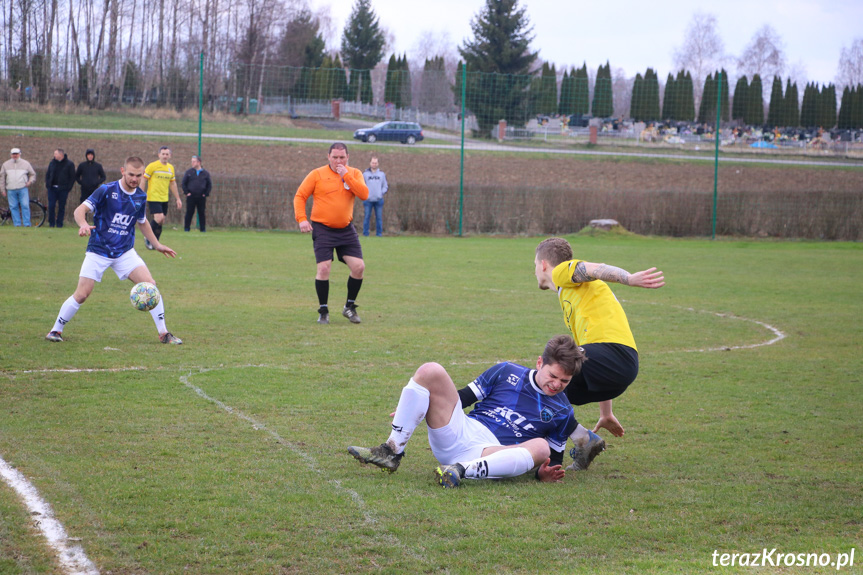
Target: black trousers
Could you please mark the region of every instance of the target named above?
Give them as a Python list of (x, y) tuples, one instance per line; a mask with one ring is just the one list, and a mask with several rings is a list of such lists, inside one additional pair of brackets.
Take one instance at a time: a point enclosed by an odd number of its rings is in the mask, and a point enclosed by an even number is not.
[[(50, 227), (63, 227), (65, 215), (65, 208), (69, 192), (69, 190), (61, 190), (58, 188), (51, 188), (47, 190), (48, 194), (48, 219)], [(55, 206), (56, 208), (56, 220), (55, 217)]]
[(200, 226), (200, 231), (206, 231), (206, 196), (201, 196), (192, 195), (190, 196), (186, 196), (186, 210), (184, 226), (184, 231), (190, 231), (191, 223), (196, 209), (197, 209)]

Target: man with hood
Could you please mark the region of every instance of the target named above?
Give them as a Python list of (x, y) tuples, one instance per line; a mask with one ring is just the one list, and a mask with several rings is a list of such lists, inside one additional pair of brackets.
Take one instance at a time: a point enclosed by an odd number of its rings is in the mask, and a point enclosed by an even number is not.
[[(48, 213), (49, 227), (55, 227), (62, 228), (65, 216), (65, 208), (68, 195), (75, 182), (75, 165), (67, 156), (63, 149), (58, 148), (54, 152), (54, 157), (50, 163), (46, 173), (45, 184), (48, 196)], [(56, 219), (55, 216), (55, 206), (56, 208)]]
[(80, 188), (80, 203), (82, 203), (100, 186), (107, 180), (106, 176), (101, 164), (95, 161), (95, 153), (93, 149), (87, 149), (85, 155), (85, 161), (80, 163), (77, 168), (75, 175), (75, 180), (78, 184)]

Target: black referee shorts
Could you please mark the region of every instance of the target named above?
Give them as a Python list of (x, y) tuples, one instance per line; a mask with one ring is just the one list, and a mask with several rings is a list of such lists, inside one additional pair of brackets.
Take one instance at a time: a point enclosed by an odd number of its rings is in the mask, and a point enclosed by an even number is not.
[(332, 228), (320, 223), (312, 221), (312, 237), (316, 263), (333, 260), (333, 251), (335, 250), (339, 261), (344, 262), (345, 256), (363, 259), (359, 237), (353, 223), (341, 229)]
[(629, 346), (615, 343), (595, 343), (582, 345), (588, 360), (583, 363), (581, 372), (573, 377), (565, 392), (571, 404), (580, 405), (605, 401), (620, 396), (637, 377), (639, 363), (637, 351)]

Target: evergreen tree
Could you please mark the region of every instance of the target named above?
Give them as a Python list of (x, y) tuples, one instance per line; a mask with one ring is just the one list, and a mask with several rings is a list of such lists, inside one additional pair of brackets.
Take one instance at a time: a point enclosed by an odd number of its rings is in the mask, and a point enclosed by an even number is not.
[(460, 60), (457, 65), (455, 81), (453, 88), (454, 103), (461, 112), (462, 102), (463, 81), (462, 83), (464, 72), (464, 63)]
[(643, 92), (643, 113), (646, 121), (656, 121), (661, 119), (660, 110), (659, 90), (658, 77), (653, 68), (648, 68), (644, 77)]
[(835, 85), (831, 83), (823, 88), (819, 99), (818, 114), (819, 112), (818, 125), (825, 130), (830, 130), (834, 128), (836, 124), (837, 114), (837, 102)]
[(690, 72), (686, 71), (685, 76), (683, 76), (684, 83), (683, 84), (681, 103), (682, 110), (680, 118), (685, 121), (690, 121), (694, 120), (696, 116), (695, 111), (694, 83)]
[(851, 89), (846, 85), (843, 92), (837, 120), (837, 127), (840, 129), (845, 129), (850, 128), (850, 109)]
[(640, 73), (637, 73), (634, 82), (631, 96), (630, 107), (630, 118), (635, 121), (643, 121), (642, 105), (643, 79)]
[(605, 118), (610, 117), (614, 114), (612, 83), (610, 64), (607, 62), (605, 66), (600, 66), (597, 73), (594, 90), (594, 95), (591, 108), (593, 116), (599, 118)]
[(721, 113), (720, 115), (721, 121), (728, 122), (730, 119), (730, 92), (729, 88), (728, 75), (724, 67), (721, 71)]
[(804, 90), (800, 116), (800, 124), (806, 128), (813, 128), (817, 126), (817, 109), (818, 91), (814, 84), (808, 82)]
[(672, 121), (677, 119), (677, 114), (675, 108), (675, 104), (678, 98), (676, 94), (676, 82), (673, 74), (669, 73), (666, 82), (663, 95), (662, 110), (662, 119)]
[(392, 54), (388, 62), (385, 84), (384, 97), (385, 103), (394, 103), (398, 108), (397, 99), (398, 98), (396, 85), (398, 72), (398, 66), (395, 54)]
[(446, 74), (445, 61), (441, 55), (425, 61), (421, 79), (421, 88), (418, 98), (418, 105), (421, 110), (429, 112), (441, 112), (451, 109), (450, 105), (452, 98), (452, 88)]
[(850, 110), (848, 115), (849, 117), (849, 128), (854, 129), (863, 129), (863, 85), (858, 84), (857, 86), (851, 88), (849, 104)]
[(781, 78), (774, 75), (768, 111), (767, 126), (776, 127), (783, 125), (784, 116), (783, 111), (785, 103), (782, 88)]
[(575, 109), (574, 114), (581, 115), (586, 115), (590, 113), (589, 81), (586, 63), (584, 63), (582, 67), (575, 71), (574, 89)]
[(348, 86), (348, 100), (371, 104), (373, 99), (370, 70), (366, 69), (352, 69), (350, 75)]
[(399, 85), (400, 89), (400, 95), (401, 107), (408, 108), (413, 107), (412, 92), (412, 85), (411, 74), (407, 57), (405, 52), (402, 57), (400, 64), (400, 69), (401, 77)]
[(538, 105), (540, 114), (551, 115), (556, 112), (558, 96), (557, 89), (556, 70), (554, 65), (550, 66), (544, 62), (541, 73), (541, 78), (539, 100)]
[(748, 90), (749, 86), (747, 77), (744, 75), (737, 80), (733, 98), (732, 111), (732, 119), (736, 120), (745, 121), (745, 115), (748, 99)]
[[(371, 0), (356, 0), (343, 32), (341, 43), (341, 54), (346, 65), (360, 73), (351, 75), (351, 95), (365, 102), (371, 103), (370, 70), (376, 66), (382, 59), (385, 42), (384, 36), (379, 24), (379, 20), (371, 6)], [(367, 78), (369, 82), (368, 86), (361, 84)]]
[(712, 74), (708, 74), (705, 80), (698, 115), (698, 123), (704, 124), (715, 122), (716, 98), (716, 83)]
[(517, 0), (488, 0), (471, 22), (473, 37), (458, 49), (468, 69), (467, 94), (467, 107), (475, 114), (481, 135), (488, 137), (491, 129), (501, 119), (516, 123), (524, 122), (528, 103), (531, 68), (537, 57), (537, 52), (530, 51), (530, 44), (533, 39), (532, 30), (525, 8), (520, 7)]
[(785, 92), (784, 105), (784, 125), (790, 127), (796, 127), (800, 125), (800, 118), (798, 92), (797, 85), (795, 84), (791, 84), (790, 79), (788, 79)]
[(761, 79), (759, 74), (755, 74), (749, 87), (748, 92), (748, 99), (745, 118), (745, 123), (752, 126), (762, 126), (764, 123), (763, 89)]
[(328, 54), (324, 58), (320, 67), (315, 69), (312, 78), (312, 84), (308, 98), (316, 100), (326, 100), (330, 98), (331, 88), (331, 76), (333, 64)]
[(571, 78), (567, 70), (564, 71), (564, 75), (561, 82), (560, 99), (558, 107), (558, 114), (565, 116), (573, 115), (575, 107), (574, 98), (573, 84), (575, 72), (573, 68), (573, 75)]

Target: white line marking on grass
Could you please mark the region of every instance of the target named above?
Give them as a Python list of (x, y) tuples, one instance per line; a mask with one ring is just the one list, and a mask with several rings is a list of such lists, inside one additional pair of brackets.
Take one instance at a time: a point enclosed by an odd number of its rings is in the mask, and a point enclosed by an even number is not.
[(80, 368), (76, 369), (72, 368), (68, 369), (49, 369), (27, 370), (22, 371), (22, 373), (71, 373), (94, 372), (113, 372), (136, 371), (146, 370), (148, 368), (142, 367), (129, 367), (125, 368)]
[(55, 518), (51, 506), (41, 497), (36, 489), (26, 478), (23, 474), (9, 465), (4, 459), (0, 456), (0, 474), (6, 482), (19, 496), (32, 516), (34, 525), (40, 530), (55, 553), (62, 570), (69, 575), (98, 575), (99, 571), (89, 559), (80, 545), (67, 545), (70, 539), (61, 523)]
[[(737, 345), (695, 349), (688, 349), (674, 350), (651, 352), (655, 354), (662, 353), (688, 353), (701, 352), (728, 351), (740, 349), (751, 349), (759, 347), (772, 345), (784, 339), (787, 335), (779, 329), (765, 322), (729, 313), (717, 312), (706, 310), (697, 310), (691, 307), (663, 304), (655, 302), (644, 302), (650, 305), (660, 306), (663, 305), (685, 311), (690, 311), (696, 313), (705, 313), (719, 317), (743, 321), (756, 324), (764, 328), (773, 333), (774, 337), (771, 339), (752, 344)], [(621, 300), (623, 303), (632, 303), (625, 300)]]
[[(287, 440), (274, 431), (269, 429), (266, 425), (217, 399), (210, 396), (200, 388), (190, 382), (191, 372), (180, 377), (181, 382), (203, 399), (213, 403), (221, 409), (252, 425), (253, 429), (266, 432), (280, 444), (287, 448), (305, 462), (306, 466), (312, 471), (320, 475), (324, 473), (319, 467), (317, 461), (310, 455), (291, 442)], [(341, 481), (334, 479), (327, 479), (328, 483), (334, 486), (337, 490), (347, 494), (360, 510), (366, 523), (376, 527), (380, 523), (373, 513), (368, 507), (361, 496), (354, 490), (342, 485)], [(417, 560), (424, 560), (424, 558), (400, 542), (396, 537), (389, 533), (376, 530), (376, 534), (382, 537), (387, 544), (397, 546), (404, 550)], [(197, 373), (204, 374), (215, 369), (202, 369)], [(264, 366), (239, 366), (240, 368), (247, 367), (266, 367)]]

